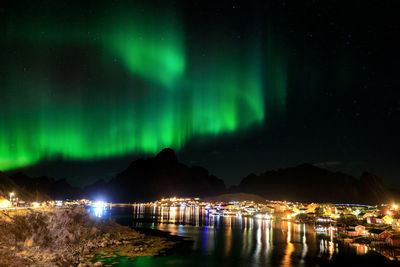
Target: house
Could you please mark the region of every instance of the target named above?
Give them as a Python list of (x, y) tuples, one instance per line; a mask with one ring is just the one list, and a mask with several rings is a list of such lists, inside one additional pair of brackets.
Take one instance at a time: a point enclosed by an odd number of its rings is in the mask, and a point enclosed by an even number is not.
[(367, 217), (367, 223), (370, 224), (376, 224), (376, 217), (374, 216), (369, 216), (371, 217)]
[(365, 228), (365, 226), (359, 225), (355, 227), (355, 231), (361, 235), (366, 234), (367, 232)]
[(386, 243), (391, 246), (396, 247), (400, 247), (400, 235), (397, 235), (389, 237), (386, 239)]
[(265, 211), (272, 214), (273, 213), (275, 212), (275, 207), (271, 206), (266, 206), (262, 208), (262, 211)]
[(312, 203), (306, 206), (307, 210), (306, 214), (307, 213), (315, 213), (315, 209), (320, 206), (318, 205), (320, 204), (314, 203)]
[(363, 217), (367, 214), (363, 212), (361, 212), (357, 214), (357, 218), (360, 220), (365, 218)]
[(386, 240), (388, 238), (393, 236), (394, 235), (390, 232), (388, 231), (384, 231), (378, 235), (378, 238), (381, 239)]
[(382, 215), (380, 215), (375, 218), (376, 222), (376, 224), (383, 224), (384, 223), (383, 218), (385, 216)]
[(400, 231), (400, 215), (397, 214), (393, 216), (392, 219), (392, 229), (396, 231)]
[(384, 224), (392, 224), (393, 220), (394, 219), (390, 216), (387, 215), (383, 217), (382, 220)]
[(368, 217), (366, 218), (366, 222), (369, 224), (377, 224), (377, 218), (373, 216)]
[(381, 239), (379, 237), (380, 234), (384, 232), (384, 230), (378, 229), (373, 229), (369, 230), (369, 235), (370, 233), (371, 238), (377, 239)]
[(299, 214), (300, 213), (304, 214), (307, 213), (307, 208), (300, 208), (299, 210)]
[(347, 235), (352, 236), (358, 236), (367, 234), (367, 232), (365, 228), (365, 226), (359, 225), (356, 226), (352, 225), (354, 226), (349, 226), (346, 230)]
[[(367, 219), (374, 216), (375, 214), (371, 212), (366, 212), (368, 213), (364, 213), (362, 216), (362, 219)], [(359, 217), (361, 214), (360, 212)]]

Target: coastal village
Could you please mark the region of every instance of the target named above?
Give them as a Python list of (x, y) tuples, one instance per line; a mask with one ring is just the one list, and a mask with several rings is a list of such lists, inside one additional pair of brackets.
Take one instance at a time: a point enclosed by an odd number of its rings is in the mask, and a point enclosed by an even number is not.
[[(210, 202), (201, 200), (197, 198), (177, 198), (176, 197), (162, 199), (158, 201), (144, 204), (145, 205), (167, 207), (196, 207), (203, 208), (211, 216), (238, 216), (253, 217), (257, 219), (270, 220), (283, 220), (298, 223), (310, 223), (315, 225), (315, 231), (320, 234), (327, 234), (332, 230), (336, 232), (335, 238), (349, 244), (354, 243), (359, 243), (369, 245), (372, 249), (377, 250), (389, 258), (397, 260), (400, 256), (400, 210), (398, 204), (383, 204), (375, 206), (356, 204), (329, 204), (309, 203), (309, 204), (280, 201), (266, 200), (265, 203), (258, 203), (250, 201)], [(385, 253), (387, 249), (391, 249), (390, 253)]]
[[(209, 201), (204, 201), (199, 198), (174, 198), (165, 198), (158, 201), (141, 204), (147, 206), (174, 207), (196, 207), (203, 208), (211, 216), (239, 216), (254, 217), (258, 219), (272, 219), (292, 221), (302, 223), (315, 223), (317, 231), (325, 228), (317, 226), (335, 226), (339, 234), (350, 238), (361, 237), (370, 237), (376, 242), (396, 247), (400, 247), (400, 207), (396, 204), (382, 204), (377, 206), (373, 206), (357, 204), (330, 204), (326, 203), (322, 204), (314, 203), (307, 204), (282, 201), (265, 200), (265, 203), (259, 203), (252, 201), (231, 201), (227, 202)], [(65, 207), (83, 206), (103, 209), (109, 207), (128, 204), (116, 204), (99, 201), (94, 202), (86, 199), (61, 201), (31, 202), (26, 202), (17, 198), (14, 193), (10, 193), (10, 199), (0, 199), (0, 210), (31, 209), (49, 207)]]
[(398, 204), (383, 204), (375, 206), (356, 204), (305, 203), (267, 200), (263, 202), (251, 201), (220, 201), (202, 200), (198, 198), (164, 198), (160, 200), (146, 203), (124, 204), (107, 203), (102, 201), (91, 201), (86, 199), (63, 201), (28, 202), (18, 199), (14, 193), (10, 193), (10, 199), (0, 199), (0, 210), (3, 215), (9, 212), (40, 209), (67, 209), (73, 207), (80, 206), (92, 209), (95, 216), (100, 217), (109, 209), (118, 206), (130, 206), (175, 209), (191, 208), (196, 209), (210, 217), (226, 216), (235, 217), (249, 217), (258, 220), (281, 220), (290, 222), (314, 224), (316, 234), (328, 234), (334, 232), (334, 238), (338, 241), (350, 244), (360, 244), (378, 252), (390, 259), (397, 261), (400, 257), (400, 208)]

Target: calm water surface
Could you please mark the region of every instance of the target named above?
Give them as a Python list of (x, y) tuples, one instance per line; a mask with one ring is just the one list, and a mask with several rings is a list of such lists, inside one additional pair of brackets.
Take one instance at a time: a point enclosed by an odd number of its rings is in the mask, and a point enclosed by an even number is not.
[(360, 266), (373, 265), (378, 266), (395, 264), (379, 254), (369, 250), (365, 245), (352, 246), (342, 245), (334, 241), (335, 231), (327, 231), (323, 233), (316, 233), (312, 225), (301, 224), (285, 221), (265, 220), (246, 217), (213, 216), (208, 214), (207, 210), (201, 208), (187, 207), (155, 207), (139, 205), (128, 207), (113, 207), (108, 214), (103, 215), (113, 217), (120, 223), (141, 230), (166, 232), (175, 236), (183, 237), (189, 242), (184, 242), (166, 256), (146, 257), (139, 257), (132, 260), (122, 257), (107, 260), (106, 264), (117, 266), (326, 266)]

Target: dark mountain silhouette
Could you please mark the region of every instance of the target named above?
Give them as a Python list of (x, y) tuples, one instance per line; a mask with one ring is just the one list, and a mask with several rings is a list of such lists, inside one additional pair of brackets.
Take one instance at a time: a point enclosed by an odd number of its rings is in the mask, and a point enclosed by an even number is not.
[(16, 183), (19, 187), (35, 195), (39, 192), (39, 193), (44, 194), (50, 197), (50, 199), (60, 200), (67, 199), (75, 199), (81, 196), (80, 188), (74, 187), (69, 184), (65, 179), (56, 180), (53, 178), (45, 177), (45, 176), (33, 178), (30, 177), (21, 172), (20, 172), (10, 175), (10, 179)]
[[(15, 181), (4, 173), (0, 171), (0, 198), (4, 198), (8, 199), (11, 192), (14, 192), (16, 197), (17, 197), (22, 200), (29, 201), (37, 201), (50, 200), (51, 198), (50, 196), (40, 191), (32, 190), (23, 184), (19, 184), (21, 183), (19, 181)], [(29, 178), (26, 179), (34, 180), (35, 179)]]
[(173, 150), (166, 148), (154, 157), (146, 159), (141, 159), (133, 161), (128, 168), (120, 173), (114, 178), (107, 183), (103, 182), (97, 183), (86, 188), (86, 192), (89, 196), (98, 197), (102, 195), (109, 200), (116, 202), (126, 202), (155, 200), (164, 197), (178, 196), (191, 197), (201, 197), (218, 195), (226, 192), (225, 184), (221, 179), (209, 174), (207, 170), (198, 166), (189, 167), (179, 162)]
[(354, 177), (340, 172), (333, 172), (308, 164), (304, 164), (296, 167), (276, 170), (266, 172), (259, 175), (251, 174), (244, 178), (238, 186), (231, 187), (231, 192), (238, 192), (258, 194), (268, 199), (277, 200), (283, 200), (305, 202), (324, 202), (365, 203), (374, 204), (393, 201), (393, 195), (389, 189), (385, 187), (381, 179), (374, 175), (366, 172), (364, 172), (359, 180)]
[(7, 197), (10, 191), (16, 191), (21, 198), (29, 200), (62, 199), (84, 197), (94, 200), (101, 199), (116, 202), (130, 202), (149, 201), (171, 196), (190, 197), (212, 197), (228, 193), (239, 193), (256, 194), (266, 199), (275, 200), (283, 200), (305, 202), (335, 202), (375, 204), (382, 203), (391, 203), (394, 197), (398, 198), (400, 190), (386, 187), (380, 178), (373, 174), (364, 172), (359, 179), (343, 173), (330, 171), (308, 164), (303, 164), (296, 167), (269, 171), (257, 175), (251, 174), (242, 179), (241, 183), (226, 190), (224, 182), (215, 176), (209, 174), (207, 170), (197, 166), (189, 167), (179, 162), (173, 150), (166, 148), (154, 157), (135, 160), (123, 171), (109, 181), (100, 180), (82, 190), (71, 186), (65, 179), (59, 180), (46, 177), (32, 178), (22, 173), (17, 173), (10, 176), (0, 172), (0, 196)]

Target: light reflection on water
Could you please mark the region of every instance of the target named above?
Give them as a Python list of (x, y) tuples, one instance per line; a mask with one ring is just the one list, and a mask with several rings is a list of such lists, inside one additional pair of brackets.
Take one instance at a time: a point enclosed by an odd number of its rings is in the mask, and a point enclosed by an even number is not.
[[(314, 230), (314, 226), (285, 221), (267, 220), (236, 216), (217, 216), (209, 215), (206, 209), (199, 207), (169, 207), (135, 205), (128, 207), (111, 208), (111, 217), (117, 218), (118, 221), (136, 228), (149, 228), (168, 232), (173, 235), (185, 237), (193, 241), (192, 249), (184, 254), (175, 253), (166, 257), (152, 257), (147, 260), (149, 265), (155, 264), (167, 265), (173, 261), (175, 266), (213, 266), (217, 265), (232, 266), (309, 266), (308, 262), (316, 257), (329, 260), (340, 252), (338, 244), (334, 242), (335, 230), (331, 229), (324, 234), (317, 234)], [(357, 252), (361, 252), (364, 248), (357, 248)], [(130, 263), (138, 263), (139, 259), (137, 259)]]

